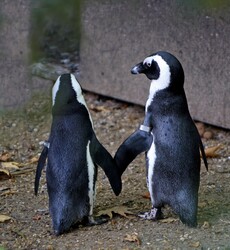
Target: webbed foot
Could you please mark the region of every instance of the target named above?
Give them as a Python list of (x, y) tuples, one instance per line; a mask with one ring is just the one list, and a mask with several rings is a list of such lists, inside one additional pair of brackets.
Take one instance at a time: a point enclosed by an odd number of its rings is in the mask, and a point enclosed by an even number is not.
[(153, 206), (149, 212), (139, 213), (138, 215), (139, 217), (144, 219), (147, 220), (158, 220), (163, 218), (162, 211), (161, 213), (161, 208), (155, 208)]
[(89, 226), (101, 225), (102, 224), (108, 222), (108, 218), (107, 218), (104, 216), (92, 217), (94, 216), (89, 216), (89, 218), (88, 216), (84, 222), (84, 225)]

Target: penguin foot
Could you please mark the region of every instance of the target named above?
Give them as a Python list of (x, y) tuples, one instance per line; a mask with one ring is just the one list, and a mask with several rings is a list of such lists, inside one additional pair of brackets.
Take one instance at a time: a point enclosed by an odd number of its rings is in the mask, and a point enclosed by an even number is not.
[(154, 208), (154, 207), (148, 212), (140, 213), (139, 212), (138, 217), (142, 218), (146, 220), (158, 220), (163, 218), (162, 213), (160, 208)]
[(102, 224), (108, 222), (108, 218), (107, 218), (103, 216), (93, 217), (94, 216), (89, 216), (85, 222), (84, 225), (89, 226), (101, 225)]

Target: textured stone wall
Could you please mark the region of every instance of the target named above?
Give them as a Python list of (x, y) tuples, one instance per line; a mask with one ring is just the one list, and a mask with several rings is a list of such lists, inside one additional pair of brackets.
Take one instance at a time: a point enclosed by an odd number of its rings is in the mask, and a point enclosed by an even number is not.
[[(189, 4), (194, 1), (174, 0), (170, 1), (164, 0), (121, 0), (86, 0), (82, 10), (82, 25), (80, 51), (80, 78), (83, 88), (104, 95), (139, 104), (144, 105), (148, 95), (149, 81), (142, 75), (135, 76), (130, 74), (131, 67), (148, 55), (159, 50), (166, 50), (176, 55), (184, 67), (186, 79), (185, 88), (191, 113), (194, 119), (230, 129), (230, 69), (229, 65), (230, 59), (229, 41), (230, 33), (230, 3), (226, 0), (227, 5), (208, 8), (206, 6), (200, 7)], [(32, 91), (47, 88), (46, 81), (29, 77), (28, 60), (29, 48), (28, 44), (30, 20), (30, 0), (20, 0), (14, 1), (0, 0), (0, 7), (0, 98), (0, 111), (6, 108), (15, 108), (30, 98)]]
[(194, 119), (230, 129), (230, 69), (229, 65), (230, 59), (229, 39), (230, 35), (230, 4), (226, 1), (226, 6), (201, 7), (189, 4), (194, 1), (164, 0), (160, 1), (152, 0), (112, 1), (114, 0), (102, 1), (86, 0), (84, 10), (82, 14), (82, 36), (80, 54), (81, 64), (81, 71), (80, 80), (84, 88), (101, 94), (139, 104), (144, 105), (148, 95), (149, 81), (142, 75), (135, 76), (130, 74), (131, 67), (153, 52), (161, 50), (166, 50), (174, 54), (181, 62), (184, 68), (186, 80), (185, 88), (191, 113)]
[(29, 5), (30, 0), (19, 0), (15, 1), (1, 0), (0, 3), (0, 15), (1, 19), (0, 28), (0, 88), (0, 111), (6, 108), (14, 108), (23, 103), (29, 98), (30, 94), (30, 85), (28, 71), (28, 45), (29, 23), (30, 10)]

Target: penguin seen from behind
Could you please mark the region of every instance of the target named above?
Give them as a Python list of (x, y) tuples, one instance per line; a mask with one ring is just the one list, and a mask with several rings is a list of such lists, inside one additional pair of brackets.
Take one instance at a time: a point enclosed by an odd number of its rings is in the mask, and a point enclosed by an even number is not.
[(46, 176), (49, 199), (49, 208), (55, 234), (59, 235), (67, 231), (76, 223), (86, 221), (90, 224), (99, 224), (105, 221), (93, 218), (93, 212), (95, 193), (95, 185), (97, 177), (97, 166), (100, 166), (104, 171), (115, 194), (119, 195), (121, 188), (121, 179), (114, 160), (105, 148), (99, 142), (95, 134), (91, 117), (83, 96), (80, 84), (72, 74), (62, 74), (57, 80), (52, 89), (52, 116), (53, 118), (49, 140), (46, 144), (41, 154), (38, 164), (35, 179), (35, 193), (37, 195), (40, 176), (46, 160), (48, 157), (47, 165)]

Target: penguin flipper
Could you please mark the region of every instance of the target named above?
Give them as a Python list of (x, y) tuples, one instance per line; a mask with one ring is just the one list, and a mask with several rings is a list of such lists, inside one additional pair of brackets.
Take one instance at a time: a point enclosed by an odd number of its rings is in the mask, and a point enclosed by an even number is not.
[(90, 144), (90, 148), (91, 156), (94, 162), (95, 163), (103, 169), (107, 177), (108, 177), (109, 181), (114, 193), (118, 196), (120, 193), (122, 188), (122, 184), (120, 175), (115, 162), (111, 155), (110, 154), (103, 146), (98, 140), (94, 134), (93, 136)]
[(203, 144), (201, 139), (199, 136), (199, 145), (202, 157), (207, 171), (208, 171), (208, 165), (206, 155), (205, 153)]
[(44, 147), (39, 158), (36, 171), (34, 187), (35, 195), (37, 195), (38, 191), (39, 183), (41, 175), (42, 169), (44, 168), (46, 161), (46, 160), (48, 153), (48, 148), (49, 147), (45, 146)]
[(151, 133), (146, 131), (142, 130), (139, 129), (132, 134), (121, 144), (116, 153), (114, 158), (119, 169), (120, 174), (122, 175), (125, 170), (132, 161), (141, 153), (146, 151), (150, 148), (153, 141), (153, 137)]

